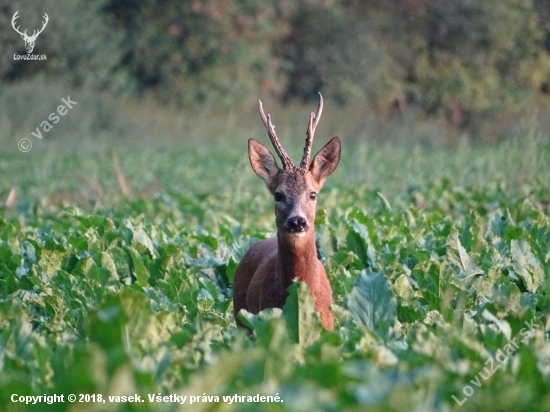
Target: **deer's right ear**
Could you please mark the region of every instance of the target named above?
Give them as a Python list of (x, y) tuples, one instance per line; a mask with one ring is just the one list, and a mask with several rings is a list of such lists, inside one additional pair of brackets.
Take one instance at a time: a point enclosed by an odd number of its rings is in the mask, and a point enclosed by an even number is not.
[(248, 144), (249, 160), (254, 171), (266, 184), (268, 188), (271, 188), (280, 170), (272, 154), (260, 143), (254, 139), (249, 139)]

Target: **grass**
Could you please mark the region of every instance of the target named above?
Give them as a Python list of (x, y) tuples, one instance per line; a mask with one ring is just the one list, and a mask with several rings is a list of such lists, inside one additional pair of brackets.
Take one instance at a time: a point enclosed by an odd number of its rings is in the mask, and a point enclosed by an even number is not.
[[(239, 144), (220, 143), (211, 146), (187, 145), (182, 142), (170, 144), (165, 143), (148, 145), (142, 142), (127, 146), (118, 143), (109, 148), (84, 141), (80, 147), (72, 147), (64, 142), (39, 141), (30, 153), (17, 153), (0, 157), (0, 172), (5, 178), (0, 181), (0, 198), (5, 198), (14, 186), (23, 202), (63, 203), (63, 195), (78, 194), (88, 202), (109, 205), (121, 199), (113, 157), (117, 157), (121, 172), (126, 175), (133, 194), (152, 194), (156, 191), (212, 198), (211, 207), (220, 208), (214, 203), (224, 201), (224, 208), (229, 214), (240, 207), (239, 198), (251, 193), (262, 197), (256, 207), (263, 215), (266, 207), (270, 209), (267, 191), (251, 170), (247, 159), (246, 138), (242, 137)], [(334, 188), (351, 191), (358, 190), (381, 191), (392, 203), (407, 200), (407, 193), (447, 179), (460, 188), (492, 188), (499, 187), (513, 197), (533, 195), (544, 198), (545, 183), (550, 178), (548, 144), (542, 133), (530, 129), (522, 137), (505, 141), (499, 145), (472, 145), (464, 144), (451, 148), (432, 148), (421, 146), (395, 146), (387, 144), (348, 142), (344, 139), (342, 160), (336, 172), (327, 183), (325, 193)], [(299, 158), (299, 140), (290, 151), (293, 158)], [(267, 139), (262, 136), (255, 136), (267, 145)], [(317, 141), (314, 148), (319, 148), (323, 142)], [(262, 132), (261, 126), (257, 126), (258, 135)]]

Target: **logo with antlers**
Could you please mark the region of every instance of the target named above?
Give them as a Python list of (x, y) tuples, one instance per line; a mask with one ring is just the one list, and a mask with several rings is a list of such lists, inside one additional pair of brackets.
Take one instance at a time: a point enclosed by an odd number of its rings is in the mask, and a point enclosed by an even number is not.
[(39, 30), (34, 30), (32, 36), (28, 36), (26, 32), (27, 30), (23, 32), (20, 31), (18, 25), (16, 28), (16, 21), (19, 16), (18, 15), (19, 11), (16, 11), (12, 19), (12, 26), (15, 31), (20, 34), (25, 43), (25, 47), (28, 54), (32, 53), (34, 48), (36, 39), (46, 26), (49, 20), (48, 14), (44, 13), (44, 20), (42, 28)]

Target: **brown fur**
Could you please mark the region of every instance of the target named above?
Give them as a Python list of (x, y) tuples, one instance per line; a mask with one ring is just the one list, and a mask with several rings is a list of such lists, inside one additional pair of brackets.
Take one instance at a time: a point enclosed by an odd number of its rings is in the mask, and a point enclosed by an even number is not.
[[(236, 271), (233, 288), (234, 292), (234, 311), (237, 324), (243, 326), (236, 315), (243, 309), (255, 314), (266, 308), (282, 307), (288, 294), (287, 289), (295, 278), (306, 283), (309, 287), (314, 301), (314, 309), (319, 313), (323, 326), (330, 331), (335, 326), (330, 308), (332, 302), (332, 291), (322, 263), (318, 260), (315, 242), (314, 224), (316, 208), (316, 196), (312, 199), (311, 194), (319, 191), (327, 177), (335, 170), (340, 158), (340, 139), (332, 138), (315, 157), (307, 170), (295, 167), (284, 170), (278, 167), (273, 157), (266, 148), (254, 139), (249, 139), (249, 156), (252, 167), (258, 176), (263, 179), (272, 194), (284, 194), (284, 201), (275, 201), (276, 224), (278, 232), (277, 237), (257, 242), (245, 254)], [(289, 221), (297, 217), (305, 220), (305, 227), (293, 232), (289, 227)]]

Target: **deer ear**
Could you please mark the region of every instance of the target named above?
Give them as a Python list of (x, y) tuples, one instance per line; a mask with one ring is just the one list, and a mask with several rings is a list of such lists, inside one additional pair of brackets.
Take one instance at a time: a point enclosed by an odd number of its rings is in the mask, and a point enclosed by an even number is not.
[(260, 143), (254, 139), (249, 139), (248, 144), (249, 160), (254, 172), (266, 183), (267, 187), (271, 189), (280, 170), (272, 154)]
[(339, 137), (333, 137), (315, 156), (309, 168), (309, 170), (318, 184), (322, 186), (324, 182), (334, 171), (339, 163), (341, 151), (341, 143)]

